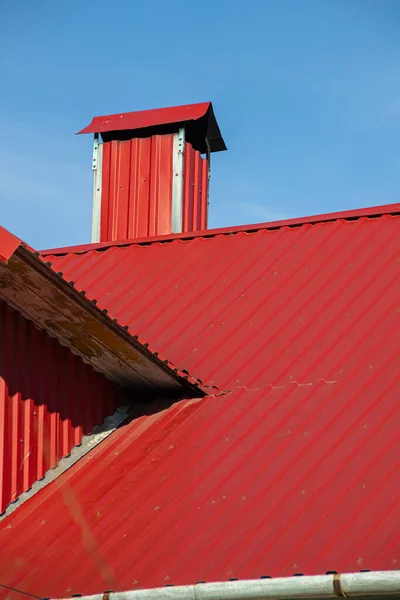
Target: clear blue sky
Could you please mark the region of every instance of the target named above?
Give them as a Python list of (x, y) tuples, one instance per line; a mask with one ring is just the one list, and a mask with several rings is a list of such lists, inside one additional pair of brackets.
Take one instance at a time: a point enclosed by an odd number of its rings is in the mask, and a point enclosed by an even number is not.
[(217, 0), (121, 0), (88, 2), (47, 0), (12, 2), (0, 0), (0, 186), (1, 224), (37, 248), (80, 243), (90, 241), (92, 174), (90, 136), (73, 135), (96, 115), (212, 100), (229, 151), (213, 157), (210, 216), (210, 227), (265, 221), (288, 217), (396, 202), (400, 200), (400, 2), (396, 0)]

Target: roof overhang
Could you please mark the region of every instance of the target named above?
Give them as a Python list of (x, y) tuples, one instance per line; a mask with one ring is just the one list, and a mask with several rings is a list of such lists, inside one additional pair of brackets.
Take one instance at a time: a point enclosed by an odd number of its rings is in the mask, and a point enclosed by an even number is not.
[(226, 151), (226, 146), (220, 131), (211, 102), (196, 104), (124, 113), (94, 117), (89, 125), (77, 133), (79, 134), (100, 133), (104, 141), (109, 141), (115, 139), (127, 139), (131, 137), (141, 137), (178, 131), (181, 126), (186, 128), (186, 140), (190, 142), (194, 148), (205, 154), (208, 148), (210, 152)]
[(388, 596), (400, 597), (400, 571), (376, 571), (342, 574), (330, 574), (310, 576), (297, 576), (281, 578), (231, 581), (180, 586), (173, 586), (116, 593), (108, 592), (91, 596), (83, 596), (80, 600), (301, 600), (319, 600), (339, 598), (382, 598)]
[(40, 259), (39, 255), (6, 230), (0, 226), (0, 299), (19, 312), (26, 318), (68, 347), (96, 369), (125, 388), (140, 391), (178, 395), (185, 393), (203, 395), (196, 381), (178, 371), (169, 363), (150, 351), (147, 345), (143, 343), (96, 306), (96, 301), (91, 301), (83, 294), (79, 292), (58, 273)]

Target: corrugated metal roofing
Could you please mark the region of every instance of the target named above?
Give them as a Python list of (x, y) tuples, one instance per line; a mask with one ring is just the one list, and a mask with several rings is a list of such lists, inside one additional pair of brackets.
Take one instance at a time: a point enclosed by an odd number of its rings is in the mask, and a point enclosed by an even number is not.
[(45, 255), (64, 274), (122, 323), (149, 340), (176, 365), (193, 373), (207, 385), (215, 385), (222, 389), (233, 389), (239, 386), (258, 388), (268, 385), (284, 385), (291, 382), (308, 383), (321, 379), (351, 382), (360, 371), (369, 376), (371, 372), (380, 379), (380, 368), (396, 351), (387, 340), (399, 325), (399, 246), (400, 220), (398, 215), (385, 214), (376, 217), (377, 209), (369, 210), (375, 217), (352, 216), (351, 220), (332, 215), (325, 221), (242, 231), (203, 234), (164, 243), (131, 244), (62, 255)]
[(105, 591), (219, 580), (307, 574), (398, 568), (400, 553), (398, 530), (400, 525), (399, 498), (400, 439), (398, 433), (400, 410), (397, 392), (400, 382), (395, 335), (386, 340), (392, 357), (356, 374), (351, 381), (314, 382), (307, 385), (289, 384), (252, 391), (241, 390), (198, 400), (183, 401), (163, 410), (158, 405), (148, 406), (147, 416), (141, 416), (119, 430), (48, 487), (0, 524), (0, 559), (3, 583), (40, 596), (69, 596), (74, 593), (89, 594)]

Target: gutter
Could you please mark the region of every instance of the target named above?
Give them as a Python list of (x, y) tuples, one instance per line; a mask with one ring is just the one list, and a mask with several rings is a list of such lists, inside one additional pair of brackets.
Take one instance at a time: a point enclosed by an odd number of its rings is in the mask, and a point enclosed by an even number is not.
[(297, 576), (281, 578), (234, 581), (212, 583), (200, 583), (192, 585), (177, 586), (122, 592), (107, 592), (97, 595), (81, 597), (80, 600), (254, 600), (319, 600), (341, 598), (358, 598), (400, 595), (400, 571), (375, 571), (356, 573), (320, 575), (314, 576)]

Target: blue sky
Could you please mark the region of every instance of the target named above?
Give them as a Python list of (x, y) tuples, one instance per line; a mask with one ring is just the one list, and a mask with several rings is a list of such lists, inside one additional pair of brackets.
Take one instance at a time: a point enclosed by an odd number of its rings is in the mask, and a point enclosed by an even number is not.
[(122, 0), (89, 2), (48, 0), (14, 2), (0, 1), (0, 188), (1, 224), (37, 248), (90, 242), (92, 176), (90, 136), (73, 135), (96, 115), (212, 100), (229, 152), (213, 155), (211, 188), (210, 227), (257, 222), (400, 201), (400, 3), (396, 0), (209, 0), (198, 2), (179, 0)]

